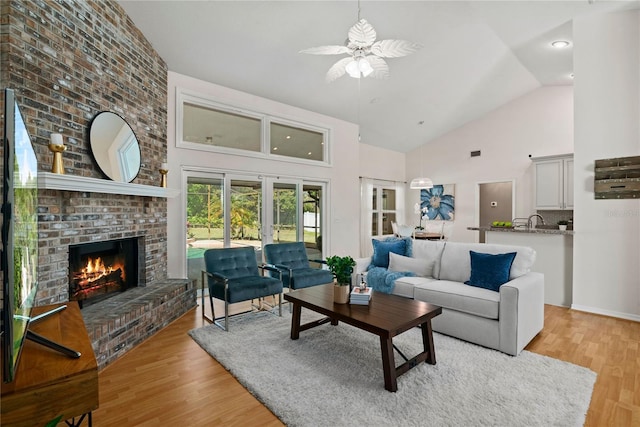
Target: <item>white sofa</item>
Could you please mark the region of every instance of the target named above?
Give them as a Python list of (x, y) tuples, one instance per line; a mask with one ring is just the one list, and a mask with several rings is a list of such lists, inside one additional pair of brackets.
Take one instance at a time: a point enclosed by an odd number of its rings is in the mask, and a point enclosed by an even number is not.
[[(402, 277), (397, 279), (392, 293), (398, 295), (435, 304), (443, 308), (442, 314), (431, 320), (435, 331), (515, 356), (542, 330), (544, 321), (544, 274), (531, 271), (536, 255), (535, 251), (528, 247), (488, 244), (421, 240), (412, 240), (412, 260), (396, 261), (402, 258), (392, 255), (390, 270), (401, 271), (396, 266), (401, 265), (406, 271), (408, 264), (418, 265), (424, 262), (433, 277)], [(509, 274), (509, 281), (501, 285), (498, 292), (465, 284), (471, 274), (470, 251), (491, 254), (516, 252)], [(368, 270), (372, 257), (356, 259), (356, 273), (361, 274)], [(414, 268), (418, 273), (425, 275), (424, 269)]]

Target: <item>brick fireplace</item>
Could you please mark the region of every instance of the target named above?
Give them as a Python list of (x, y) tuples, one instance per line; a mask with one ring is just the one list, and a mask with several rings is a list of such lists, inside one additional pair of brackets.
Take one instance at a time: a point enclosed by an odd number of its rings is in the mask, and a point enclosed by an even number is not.
[[(132, 263), (136, 265), (133, 275), (137, 277), (125, 292), (116, 291), (107, 299), (101, 300), (104, 295), (99, 295), (97, 302), (84, 306), (82, 313), (94, 350), (98, 364), (101, 369), (196, 305), (196, 285), (185, 279), (168, 279), (166, 275), (167, 246), (166, 241), (166, 198), (140, 195), (128, 195), (105, 193), (100, 191), (82, 192), (65, 190), (39, 189), (40, 209), (39, 220), (40, 250), (38, 274), (40, 283), (38, 294), (41, 304), (72, 301), (70, 290), (77, 273), (75, 264), (87, 264), (89, 254), (102, 253), (101, 257), (115, 258), (114, 252), (125, 242), (136, 242)], [(128, 271), (124, 279), (132, 280)], [(135, 189), (138, 184), (129, 184)]]
[[(167, 66), (116, 1), (67, 0), (40, 2), (2, 1), (0, 60), (3, 71), (0, 75), (0, 85), (14, 89), (37, 155), (39, 173), (50, 171), (52, 159), (48, 146), (50, 133), (62, 133), (67, 150), (62, 154), (65, 176), (109, 182), (103, 176), (92, 157), (88, 137), (90, 121), (101, 111), (112, 111), (126, 119), (139, 141), (142, 163), (140, 171), (130, 186), (158, 186), (160, 165), (167, 160)], [(37, 306), (69, 301), (70, 275), (70, 246), (126, 239), (144, 240), (144, 250), (138, 253), (140, 264), (136, 286), (111, 298), (85, 307), (82, 311), (100, 369), (195, 305), (195, 286), (184, 279), (167, 279), (167, 197), (97, 189), (81, 190), (72, 185), (63, 189), (39, 186), (39, 253)]]
[(69, 300), (78, 302), (81, 308), (106, 299), (120, 292), (124, 292), (132, 288), (137, 287), (139, 279), (144, 280), (140, 273), (144, 271), (144, 257), (138, 257), (139, 252), (144, 254), (144, 238), (139, 237), (87, 243), (79, 245), (70, 245), (69, 250)]

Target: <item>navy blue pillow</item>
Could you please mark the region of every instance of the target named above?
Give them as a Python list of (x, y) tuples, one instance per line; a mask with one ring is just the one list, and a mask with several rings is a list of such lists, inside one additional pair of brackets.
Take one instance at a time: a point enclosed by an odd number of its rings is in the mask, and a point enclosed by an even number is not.
[(407, 249), (407, 243), (405, 239), (387, 240), (382, 241), (376, 239), (372, 239), (373, 248), (372, 265), (378, 267), (388, 268), (389, 262), (389, 252), (391, 252), (405, 256)]
[(517, 254), (516, 252), (500, 254), (489, 254), (470, 251), (471, 265), (471, 277), (465, 284), (495, 291), (499, 291), (501, 285), (509, 281), (510, 269), (513, 262)]

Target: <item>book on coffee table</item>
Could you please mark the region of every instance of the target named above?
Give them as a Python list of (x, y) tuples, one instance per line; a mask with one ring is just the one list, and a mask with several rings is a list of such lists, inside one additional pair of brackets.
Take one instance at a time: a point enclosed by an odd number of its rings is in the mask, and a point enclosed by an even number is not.
[(350, 292), (350, 303), (358, 305), (368, 305), (372, 295), (372, 288), (368, 287), (363, 289), (356, 287)]

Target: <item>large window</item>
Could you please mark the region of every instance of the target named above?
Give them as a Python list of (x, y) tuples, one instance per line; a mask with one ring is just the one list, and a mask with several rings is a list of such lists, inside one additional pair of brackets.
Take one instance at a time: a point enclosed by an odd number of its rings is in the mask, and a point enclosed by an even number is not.
[(237, 107), (218, 103), (212, 100), (179, 92), (177, 101), (176, 136), (177, 145), (181, 147), (211, 151), (234, 152), (252, 156), (276, 157), (282, 160), (306, 162), (316, 162), (329, 163), (328, 139), (329, 133), (328, 129)]
[(186, 238), (187, 274), (188, 279), (199, 279), (204, 268), (203, 254), (206, 249), (212, 248), (250, 246), (256, 250), (256, 260), (261, 264), (263, 245), (271, 243), (304, 242), (309, 259), (323, 259), (322, 242), (325, 183), (315, 182), (307, 182), (301, 179), (282, 179), (277, 177), (238, 175), (222, 173), (197, 171), (188, 173), (186, 185), (187, 193), (186, 204), (187, 234)]

